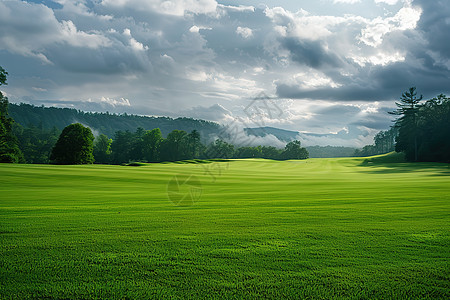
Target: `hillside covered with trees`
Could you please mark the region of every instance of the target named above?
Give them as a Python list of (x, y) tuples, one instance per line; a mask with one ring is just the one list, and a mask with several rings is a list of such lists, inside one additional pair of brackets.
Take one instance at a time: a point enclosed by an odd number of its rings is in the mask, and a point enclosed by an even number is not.
[(164, 138), (159, 128), (146, 131), (139, 127), (135, 132), (125, 131), (117, 131), (113, 139), (108, 139), (105, 135), (101, 135), (94, 140), (94, 155), (96, 163), (105, 163), (120, 164), (132, 162), (152, 162), (175, 161), (197, 159), (207, 159), (256, 158), (262, 158), (283, 160), (290, 159), (304, 159), (308, 158), (308, 153), (306, 149), (302, 147), (299, 141), (290, 141), (283, 150), (271, 146), (239, 147), (218, 139), (208, 144), (203, 144), (199, 132), (195, 130), (189, 133), (182, 130), (175, 130), (170, 133)]
[(125, 114), (116, 114), (92, 112), (84, 112), (79, 110), (68, 108), (62, 108), (38, 106), (23, 103), (19, 104), (9, 103), (9, 113), (15, 122), (27, 127), (38, 127), (46, 129), (50, 129), (55, 127), (60, 130), (73, 123), (80, 123), (93, 129), (100, 134), (104, 134), (112, 138), (117, 131), (134, 131), (139, 127), (147, 129), (159, 128), (164, 136), (177, 129), (182, 129), (189, 132), (195, 130), (201, 133), (204, 140), (216, 135), (222, 127), (217, 123), (189, 118), (178, 118), (142, 116)]

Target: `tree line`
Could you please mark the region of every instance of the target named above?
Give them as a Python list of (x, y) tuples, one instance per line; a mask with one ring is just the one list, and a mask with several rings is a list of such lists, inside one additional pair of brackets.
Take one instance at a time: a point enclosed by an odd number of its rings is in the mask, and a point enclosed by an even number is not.
[(395, 151), (400, 152), (404, 152), (407, 160), (412, 161), (427, 161), (450, 162), (450, 99), (443, 94), (423, 102), (423, 95), (418, 96), (415, 86), (402, 94), (399, 102), (396, 102), (397, 110), (390, 113), (399, 116), (396, 120), (394, 125), (398, 130), (398, 135), (396, 139)]
[(450, 98), (442, 94), (428, 100), (423, 101), (423, 95), (418, 96), (415, 86), (401, 94), (400, 101), (396, 102), (397, 109), (388, 113), (398, 116), (393, 125), (389, 130), (380, 132), (375, 136), (373, 145), (369, 145), (355, 151), (355, 156), (367, 156), (385, 153), (393, 151), (400, 152), (404, 152), (407, 161), (450, 162)]
[(391, 152), (395, 150), (396, 139), (398, 135), (398, 127), (394, 126), (389, 129), (390, 130), (382, 131), (378, 132), (375, 136), (373, 145), (367, 145), (360, 149), (356, 149), (353, 154), (353, 156), (361, 157), (370, 156)]
[(105, 164), (122, 164), (132, 162), (153, 162), (174, 161), (194, 159), (237, 158), (261, 158), (282, 160), (291, 159), (306, 159), (309, 155), (307, 150), (301, 146), (300, 141), (293, 141), (287, 144), (283, 150), (272, 146), (238, 147), (220, 139), (208, 144), (203, 143), (199, 132), (194, 130), (189, 133), (182, 130), (173, 130), (164, 138), (160, 129), (145, 130), (139, 127), (135, 132), (127, 131), (117, 131), (112, 139), (103, 134), (94, 137), (91, 130), (79, 123), (75, 123), (64, 128), (61, 133), (56, 127), (49, 130), (37, 125), (25, 128), (18, 124), (14, 125), (14, 131), (18, 138), (18, 148), (22, 149), (23, 154), (21, 159), (13, 162), (39, 163), (76, 164), (100, 163)]
[[(238, 147), (220, 139), (206, 145), (201, 142), (201, 137), (199, 132), (194, 130), (189, 133), (182, 130), (174, 130), (164, 138), (159, 128), (148, 130), (139, 127), (135, 132), (125, 131), (117, 131), (113, 139), (108, 138), (105, 134), (101, 134), (93, 140), (93, 156), (96, 163), (113, 164), (120, 164), (137, 161), (140, 162), (152, 162), (175, 161), (195, 159), (210, 159), (221, 158), (225, 159), (238, 158), (261, 158), (285, 160), (288, 159), (304, 159), (308, 158), (308, 153), (306, 149), (302, 147), (300, 141), (293, 141), (287, 144), (283, 150), (272, 146)], [(81, 128), (81, 124), (68, 125), (72, 127), (76, 126)], [(86, 140), (91, 140), (89, 134), (86, 134)], [(66, 147), (68, 152), (70, 147)], [(81, 135), (81, 129), (79, 131)]]

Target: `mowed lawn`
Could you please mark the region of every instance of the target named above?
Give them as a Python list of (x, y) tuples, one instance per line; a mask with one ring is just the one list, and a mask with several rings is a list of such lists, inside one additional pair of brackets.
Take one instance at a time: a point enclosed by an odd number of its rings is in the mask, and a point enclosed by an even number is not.
[[(450, 169), (448, 164), (428, 163), (386, 163), (389, 159), (342, 158), (338, 159), (312, 159), (300, 161), (238, 160), (205, 164), (149, 164), (141, 167), (96, 165), (84, 166), (19, 165), (0, 164), (0, 299), (57, 299), (228, 298), (348, 298), (363, 299), (450, 298)], [(179, 180), (185, 176), (192, 179), (193, 188), (183, 185), (177, 194), (174, 176)], [(179, 205), (174, 205), (173, 196), (188, 194)], [(189, 192), (194, 192), (195, 204), (190, 203)]]

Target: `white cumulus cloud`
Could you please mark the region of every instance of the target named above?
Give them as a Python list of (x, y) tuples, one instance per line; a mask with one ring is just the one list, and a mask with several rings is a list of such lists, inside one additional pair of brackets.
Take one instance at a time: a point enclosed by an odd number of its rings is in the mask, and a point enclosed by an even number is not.
[(122, 9), (126, 8), (141, 11), (151, 11), (162, 14), (177, 16), (182, 16), (188, 13), (202, 14), (215, 13), (217, 8), (217, 2), (214, 0), (103, 0), (101, 4), (106, 7), (112, 7)]
[(239, 27), (241, 26), (237, 27), (236, 32), (239, 35), (243, 38), (246, 39), (251, 38), (253, 35), (253, 30), (247, 27)]

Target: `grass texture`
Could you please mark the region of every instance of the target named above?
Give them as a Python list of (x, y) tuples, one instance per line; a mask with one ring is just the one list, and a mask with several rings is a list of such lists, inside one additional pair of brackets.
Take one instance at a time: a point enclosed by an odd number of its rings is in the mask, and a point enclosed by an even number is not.
[(313, 159), (298, 161), (244, 160), (151, 164), (146, 164), (139, 167), (98, 165), (79, 166), (29, 165), (0, 165), (0, 299), (123, 299), (168, 298), (174, 299), (253, 298), (367, 299), (450, 298), (449, 274), (450, 170), (448, 165), (433, 163), (404, 163), (401, 157), (392, 154), (369, 158)]

